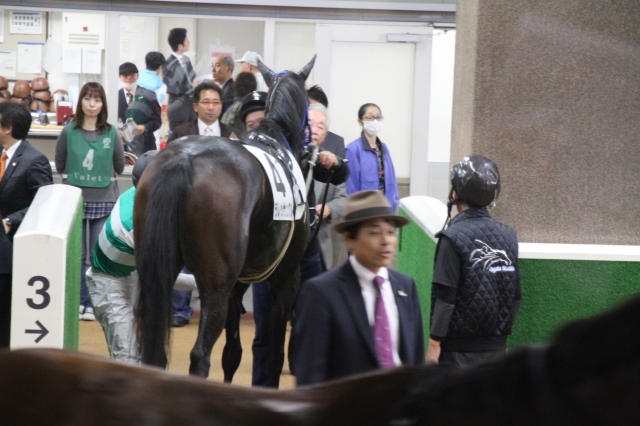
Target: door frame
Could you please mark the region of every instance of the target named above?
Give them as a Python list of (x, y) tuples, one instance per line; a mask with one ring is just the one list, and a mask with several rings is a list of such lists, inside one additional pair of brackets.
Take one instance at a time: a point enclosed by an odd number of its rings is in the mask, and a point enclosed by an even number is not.
[(315, 45), (317, 56), (314, 68), (314, 83), (323, 88), (327, 93), (331, 93), (331, 72), (332, 42), (354, 42), (387, 43), (387, 34), (412, 34), (419, 35), (419, 41), (415, 43), (413, 114), (410, 162), (410, 195), (427, 195), (428, 181), (428, 146), (432, 49), (432, 40), (433, 28), (426, 26), (406, 25), (332, 24), (316, 24)]

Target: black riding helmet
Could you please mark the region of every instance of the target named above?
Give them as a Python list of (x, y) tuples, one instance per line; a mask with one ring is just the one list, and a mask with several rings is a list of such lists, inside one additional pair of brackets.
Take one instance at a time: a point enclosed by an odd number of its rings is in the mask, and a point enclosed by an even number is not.
[[(448, 211), (447, 218), (443, 227), (445, 229), (451, 218), (451, 210), (454, 204), (463, 203), (467, 204), (471, 207), (479, 208), (488, 206), (495, 202), (498, 197), (500, 189), (500, 176), (497, 166), (492, 161), (481, 155), (474, 155), (464, 158), (452, 168), (450, 178), (452, 186), (447, 205)], [(454, 191), (459, 196), (455, 201), (453, 195)], [(435, 236), (439, 238), (441, 234), (439, 231)]]
[(260, 91), (254, 91), (246, 95), (242, 102), (242, 104), (239, 113), (239, 118), (243, 124), (247, 115), (253, 112), (258, 111), (265, 110), (266, 105), (267, 93)]
[(132, 171), (132, 176), (133, 186), (137, 187), (138, 182), (147, 166), (159, 151), (157, 150), (152, 150), (146, 152), (139, 157), (136, 161)]
[(481, 155), (473, 155), (464, 158), (452, 168), (451, 177), (452, 190), (458, 195), (459, 202), (463, 202), (468, 204), (473, 207), (486, 207), (493, 203), (498, 197), (500, 190), (500, 176), (497, 166), (492, 161)]

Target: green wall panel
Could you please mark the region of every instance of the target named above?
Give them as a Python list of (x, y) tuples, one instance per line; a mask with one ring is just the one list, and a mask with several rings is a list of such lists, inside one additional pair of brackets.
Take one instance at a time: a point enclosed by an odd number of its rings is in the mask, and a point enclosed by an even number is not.
[(80, 286), (81, 257), (82, 249), (81, 239), (82, 233), (83, 201), (81, 197), (67, 243), (66, 264), (65, 315), (64, 316), (64, 348), (70, 350), (78, 350), (79, 322)]
[(521, 285), (523, 298), (512, 336), (509, 341), (509, 346), (524, 344), (548, 342), (559, 327), (570, 320), (598, 313), (635, 294), (640, 292), (640, 264), (635, 262), (595, 261), (563, 260), (519, 259), (521, 271)]
[[(431, 300), (431, 285), (433, 274), (436, 243), (412, 220), (410, 224), (400, 229), (397, 270), (413, 277), (416, 282), (420, 298), (420, 302), (424, 326), (425, 342), (428, 342), (429, 336), (429, 324)], [(400, 209), (399, 214), (410, 219), (404, 210)]]

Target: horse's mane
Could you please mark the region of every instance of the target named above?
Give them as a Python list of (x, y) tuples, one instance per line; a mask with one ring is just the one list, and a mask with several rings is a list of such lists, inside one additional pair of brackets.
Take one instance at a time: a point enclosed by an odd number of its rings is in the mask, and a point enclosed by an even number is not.
[(295, 73), (287, 71), (276, 79), (271, 86), (266, 102), (265, 115), (259, 126), (255, 131), (269, 136), (277, 140), (286, 147), (286, 143), (283, 138), (288, 142), (296, 159), (304, 142), (304, 131), (307, 126), (307, 96), (302, 77)]

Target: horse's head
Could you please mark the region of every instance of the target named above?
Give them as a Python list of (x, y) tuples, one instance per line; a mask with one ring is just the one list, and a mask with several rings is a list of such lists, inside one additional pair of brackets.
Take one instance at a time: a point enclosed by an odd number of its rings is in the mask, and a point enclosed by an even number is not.
[(307, 114), (308, 100), (305, 88), (305, 82), (313, 67), (316, 58), (315, 54), (311, 61), (298, 72), (284, 71), (276, 74), (258, 59), (258, 67), (270, 89), (266, 102), (265, 117), (257, 131), (268, 134), (281, 142), (285, 139), (289, 144), (296, 158), (301, 148), (304, 144), (304, 137), (308, 124)]

